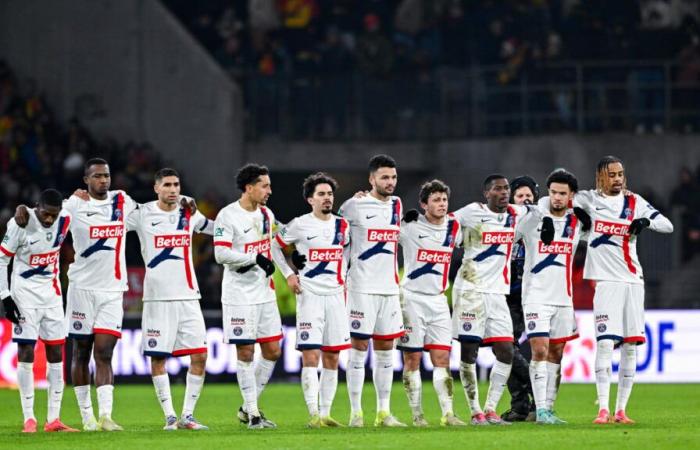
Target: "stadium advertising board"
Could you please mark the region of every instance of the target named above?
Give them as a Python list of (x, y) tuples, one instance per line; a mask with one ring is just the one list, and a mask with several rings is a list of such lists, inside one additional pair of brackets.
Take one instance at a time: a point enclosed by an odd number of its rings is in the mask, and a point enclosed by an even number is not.
[[(647, 344), (639, 347), (637, 381), (658, 383), (675, 382), (700, 382), (700, 373), (697, 369), (697, 362), (700, 358), (700, 329), (697, 325), (700, 321), (700, 310), (658, 310), (646, 312), (646, 330)], [(577, 313), (580, 338), (567, 344), (562, 365), (563, 382), (593, 383), (594, 379), (595, 342), (593, 316), (589, 310)], [(126, 320), (123, 335), (114, 352), (113, 364), (117, 382), (150, 382), (148, 361), (141, 353), (142, 332), (138, 320)], [(209, 381), (231, 381), (236, 370), (236, 360), (234, 347), (224, 343), (219, 319), (207, 319), (207, 339), (209, 350), (207, 369)], [(3, 319), (0, 323), (0, 386), (14, 385), (16, 381), (16, 360), (17, 346), (11, 343), (12, 324)], [(275, 377), (280, 378), (297, 376), (301, 369), (300, 353), (295, 350), (295, 334), (293, 326), (284, 326), (283, 355), (275, 370)], [(167, 363), (167, 369), (171, 375), (184, 376), (188, 358), (170, 358)], [(40, 343), (34, 372), (38, 385), (45, 385), (45, 370), (43, 350)], [(488, 368), (495, 362), (491, 351), (481, 351), (478, 362), (482, 368)], [(455, 341), (451, 357), (451, 368), (456, 371), (459, 364), (459, 348)], [(395, 368), (397, 372), (403, 370), (398, 350), (395, 354)], [(424, 365), (431, 369), (429, 359), (424, 355)], [(341, 358), (341, 369), (347, 357), (344, 353)], [(612, 370), (618, 371), (615, 362)]]

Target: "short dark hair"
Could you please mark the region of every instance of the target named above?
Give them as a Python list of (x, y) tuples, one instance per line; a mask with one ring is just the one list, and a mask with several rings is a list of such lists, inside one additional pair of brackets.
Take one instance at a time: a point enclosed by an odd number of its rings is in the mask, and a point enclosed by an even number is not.
[(63, 197), (60, 192), (54, 189), (46, 189), (40, 193), (39, 200), (39, 205), (43, 206), (58, 207), (62, 207)]
[(488, 191), (491, 187), (491, 185), (494, 180), (502, 179), (506, 179), (508, 178), (504, 175), (499, 173), (493, 173), (495, 174), (491, 174), (486, 177), (483, 183), (483, 189)]
[(510, 197), (510, 202), (513, 204), (515, 192), (522, 187), (526, 187), (529, 188), (533, 196), (535, 203), (539, 198), (539, 187), (536, 181), (531, 177), (527, 175), (523, 175), (513, 179), (510, 183), (511, 196)]
[(161, 182), (164, 177), (170, 176), (174, 176), (180, 178), (180, 176), (178, 172), (174, 169), (170, 168), (162, 168), (155, 173), (154, 179), (156, 183), (157, 183)]
[(108, 163), (105, 159), (99, 158), (91, 158), (86, 161), (84, 165), (84, 171), (85, 175), (87, 175), (90, 168), (95, 165), (108, 165)]
[(449, 198), (451, 192), (449, 186), (441, 180), (437, 179), (433, 179), (433, 180), (426, 182), (421, 186), (419, 194), (419, 199), (420, 203), (427, 203), (429, 198), (431, 194), (436, 193), (446, 193), (448, 198)]
[(236, 182), (237, 186), (241, 191), (245, 192), (245, 186), (251, 184), (255, 184), (260, 176), (269, 175), (269, 171), (266, 166), (250, 163), (242, 167), (238, 172), (236, 176)]
[(394, 168), (396, 167), (396, 161), (390, 156), (383, 154), (379, 154), (374, 156), (370, 159), (368, 168), (370, 173), (376, 172), (378, 169), (383, 167)]
[(320, 184), (329, 184), (333, 192), (337, 191), (338, 184), (336, 180), (327, 174), (323, 172), (318, 172), (309, 176), (304, 180), (303, 185), (303, 194), (305, 199), (312, 197), (315, 191), (316, 186)]
[(578, 182), (576, 177), (571, 173), (564, 169), (557, 169), (548, 176), (546, 183), (548, 189), (552, 183), (556, 183), (567, 184), (572, 192), (578, 192)]

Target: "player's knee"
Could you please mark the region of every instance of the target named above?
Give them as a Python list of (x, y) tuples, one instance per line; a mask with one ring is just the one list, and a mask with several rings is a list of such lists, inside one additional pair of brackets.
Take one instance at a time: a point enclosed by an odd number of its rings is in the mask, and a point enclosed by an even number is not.
[(511, 364), (513, 360), (513, 353), (514, 355), (513, 346), (511, 343), (502, 343), (500, 342), (493, 345), (493, 352), (499, 362), (507, 364)]
[(271, 361), (277, 361), (281, 356), (281, 349), (277, 342), (275, 345), (265, 345), (261, 346), (262, 355), (266, 360)]
[(322, 354), (322, 360), (324, 368), (333, 370), (337, 370), (339, 361), (339, 352), (324, 351)]
[(151, 357), (151, 372), (153, 376), (159, 375), (163, 375), (165, 372), (166, 359), (158, 357)]
[(27, 344), (20, 344), (18, 347), (18, 362), (27, 363), (34, 363), (34, 346)]
[(361, 351), (368, 351), (369, 344), (369, 340), (367, 339), (362, 339), (352, 338), (352, 343), (351, 341), (352, 347), (353, 349)]
[(302, 362), (304, 367), (318, 367), (319, 361), (319, 351), (315, 350), (308, 350), (302, 352)]
[(472, 364), (476, 363), (478, 353), (479, 345), (478, 343), (461, 343), (461, 361), (468, 364)]
[(560, 343), (554, 344), (550, 344), (548, 351), (548, 361), (555, 363), (560, 363), (563, 357), (564, 348), (566, 343)]
[(252, 362), (254, 355), (254, 346), (250, 345), (244, 346), (237, 346), (237, 359), (241, 361)]
[(536, 361), (544, 361), (548, 354), (548, 347), (546, 342), (542, 339), (531, 339), (530, 342), (532, 355), (532, 359)]
[(447, 351), (434, 351), (431, 355), (431, 361), (434, 367), (449, 367), (449, 363), (450, 353)]
[(96, 364), (100, 364), (111, 365), (111, 362), (113, 354), (113, 348), (110, 346), (95, 346), (94, 356)]
[(418, 370), (420, 367), (421, 352), (404, 352), (403, 358), (404, 360), (404, 366), (405, 370), (412, 371)]
[(77, 343), (80, 341), (74, 341), (73, 352), (72, 357), (74, 365), (85, 365), (89, 364), (91, 356), (92, 351), (92, 347), (86, 344), (88, 343)]
[(58, 363), (62, 362), (62, 351), (63, 345), (46, 345), (46, 358), (49, 363)]

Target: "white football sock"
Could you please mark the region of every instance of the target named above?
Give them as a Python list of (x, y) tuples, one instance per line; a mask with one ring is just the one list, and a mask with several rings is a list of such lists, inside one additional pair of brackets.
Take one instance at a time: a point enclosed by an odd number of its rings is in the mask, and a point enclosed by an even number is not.
[(532, 360), (529, 365), (529, 372), (536, 409), (538, 410), (546, 408), (546, 398), (548, 377), (546, 361), (536, 361)]
[(188, 372), (186, 379), (186, 388), (182, 412), (182, 417), (186, 417), (193, 414), (195, 408), (201, 392), (205, 378), (205, 375), (195, 375)]
[(270, 361), (262, 357), (255, 362), (255, 372), (256, 386), (258, 399), (259, 399), (265, 387), (269, 381), (271, 377), (274, 370), (275, 365), (276, 361)]
[(609, 410), (609, 400), (610, 382), (612, 366), (612, 357), (614, 342), (609, 339), (604, 339), (597, 342), (597, 349), (595, 359), (595, 371), (597, 394), (598, 398), (599, 410)]
[(260, 416), (257, 403), (257, 390), (253, 362), (238, 360), (237, 365), (237, 377), (240, 390), (243, 398), (244, 404), (243, 408), (249, 415), (256, 416)]
[(47, 422), (51, 422), (60, 417), (60, 412), (63, 393), (65, 384), (63, 377), (63, 365), (62, 361), (57, 363), (47, 363), (48, 397)]
[(301, 373), (301, 380), (303, 393), (307, 408), (310, 416), (318, 415), (319, 412), (318, 408), (319, 398), (319, 380), (317, 370), (315, 367), (303, 367)]
[(320, 413), (320, 417), (329, 417), (333, 401), (336, 394), (338, 382), (338, 370), (335, 370), (323, 368), (321, 372), (320, 381), (320, 393), (319, 397)]
[(453, 381), (452, 376), (448, 368), (442, 367), (435, 367), (433, 371), (433, 385), (436, 392), (443, 416), (447, 415), (449, 413), (453, 413)]
[(488, 391), (484, 409), (486, 411), (495, 411), (502, 394), (505, 387), (511, 371), (512, 364), (506, 364), (499, 361), (496, 361), (491, 371)]
[(413, 416), (421, 415), (423, 414), (422, 405), (422, 384), (421, 375), (419, 370), (411, 371), (404, 369), (402, 378), (405, 391), (408, 398), (409, 406), (412, 412)]
[(83, 424), (84, 424), (94, 419), (94, 413), (91, 400), (91, 387), (89, 384), (87, 385), (74, 386), (74, 390), (79, 408)]
[(175, 416), (175, 412), (173, 407), (171, 393), (169, 378), (168, 373), (165, 374), (152, 376), (154, 386), (157, 398), (159, 401), (165, 417)]
[(561, 376), (561, 365), (549, 362), (547, 362), (547, 378), (546, 403), (545, 407), (549, 410), (553, 410), (555, 401), (557, 397), (560, 384)]
[(377, 404), (377, 412), (383, 411), (390, 412), (390, 403), (391, 389), (393, 381), (393, 350), (375, 350), (375, 366), (373, 372), (373, 380), (376, 392)]
[(621, 356), (619, 368), (619, 378), (616, 405), (615, 412), (626, 409), (626, 406), (630, 396), (634, 382), (634, 377), (636, 373), (637, 355), (637, 348), (635, 344), (625, 343), (621, 347)]
[(363, 387), (365, 379), (365, 362), (367, 354), (367, 351), (357, 350), (353, 348), (350, 352), (346, 375), (347, 381), (347, 385), (352, 413), (362, 412), (361, 400)]
[(465, 393), (466, 398), (470, 408), (472, 416), (483, 412), (480, 406), (478, 387), (478, 380), (476, 370), (476, 364), (471, 364), (463, 362), (460, 362), (460, 377)]
[(36, 419), (34, 415), (34, 401), (35, 395), (34, 384), (33, 363), (18, 362), (17, 367), (17, 376), (22, 409), (25, 422), (30, 419)]
[(96, 388), (97, 394), (97, 398), (99, 415), (100, 417), (105, 416), (111, 417), (112, 412), (113, 408), (113, 397), (114, 385), (103, 385)]

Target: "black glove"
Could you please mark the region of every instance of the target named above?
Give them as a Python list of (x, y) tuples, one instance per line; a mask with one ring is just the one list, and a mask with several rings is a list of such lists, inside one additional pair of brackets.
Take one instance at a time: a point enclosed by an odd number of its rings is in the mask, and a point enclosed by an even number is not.
[(629, 233), (632, 235), (638, 235), (644, 229), (650, 226), (650, 220), (646, 218), (637, 218), (639, 219), (634, 219), (631, 223), (629, 227)]
[(585, 212), (586, 211), (579, 207), (574, 207), (573, 210), (575, 215), (581, 223), (583, 227), (580, 229), (584, 232), (589, 231), (591, 228), (592, 222), (589, 214)]
[(300, 253), (296, 250), (295, 249), (291, 255), (291, 259), (294, 265), (297, 269), (298, 270), (302, 270), (305, 266), (307, 260), (306, 256)]
[(10, 295), (2, 300), (3, 306), (5, 313), (5, 318), (9, 320), (15, 324), (19, 324), (19, 319), (20, 313), (15, 302)]
[(237, 273), (239, 273), (243, 274), (247, 272), (252, 269), (255, 265), (256, 264), (249, 264), (251, 265), (244, 266), (236, 270)]
[(549, 246), (554, 239), (555, 230), (553, 221), (551, 217), (544, 217), (542, 220), (540, 238), (543, 243)]
[(410, 209), (404, 214), (403, 219), (404, 222), (409, 223), (417, 220), (419, 216), (419, 214), (418, 210), (414, 209)]
[(265, 272), (268, 277), (274, 273), (275, 269), (274, 265), (271, 260), (270, 260), (261, 254), (256, 255), (256, 264), (262, 268)]

